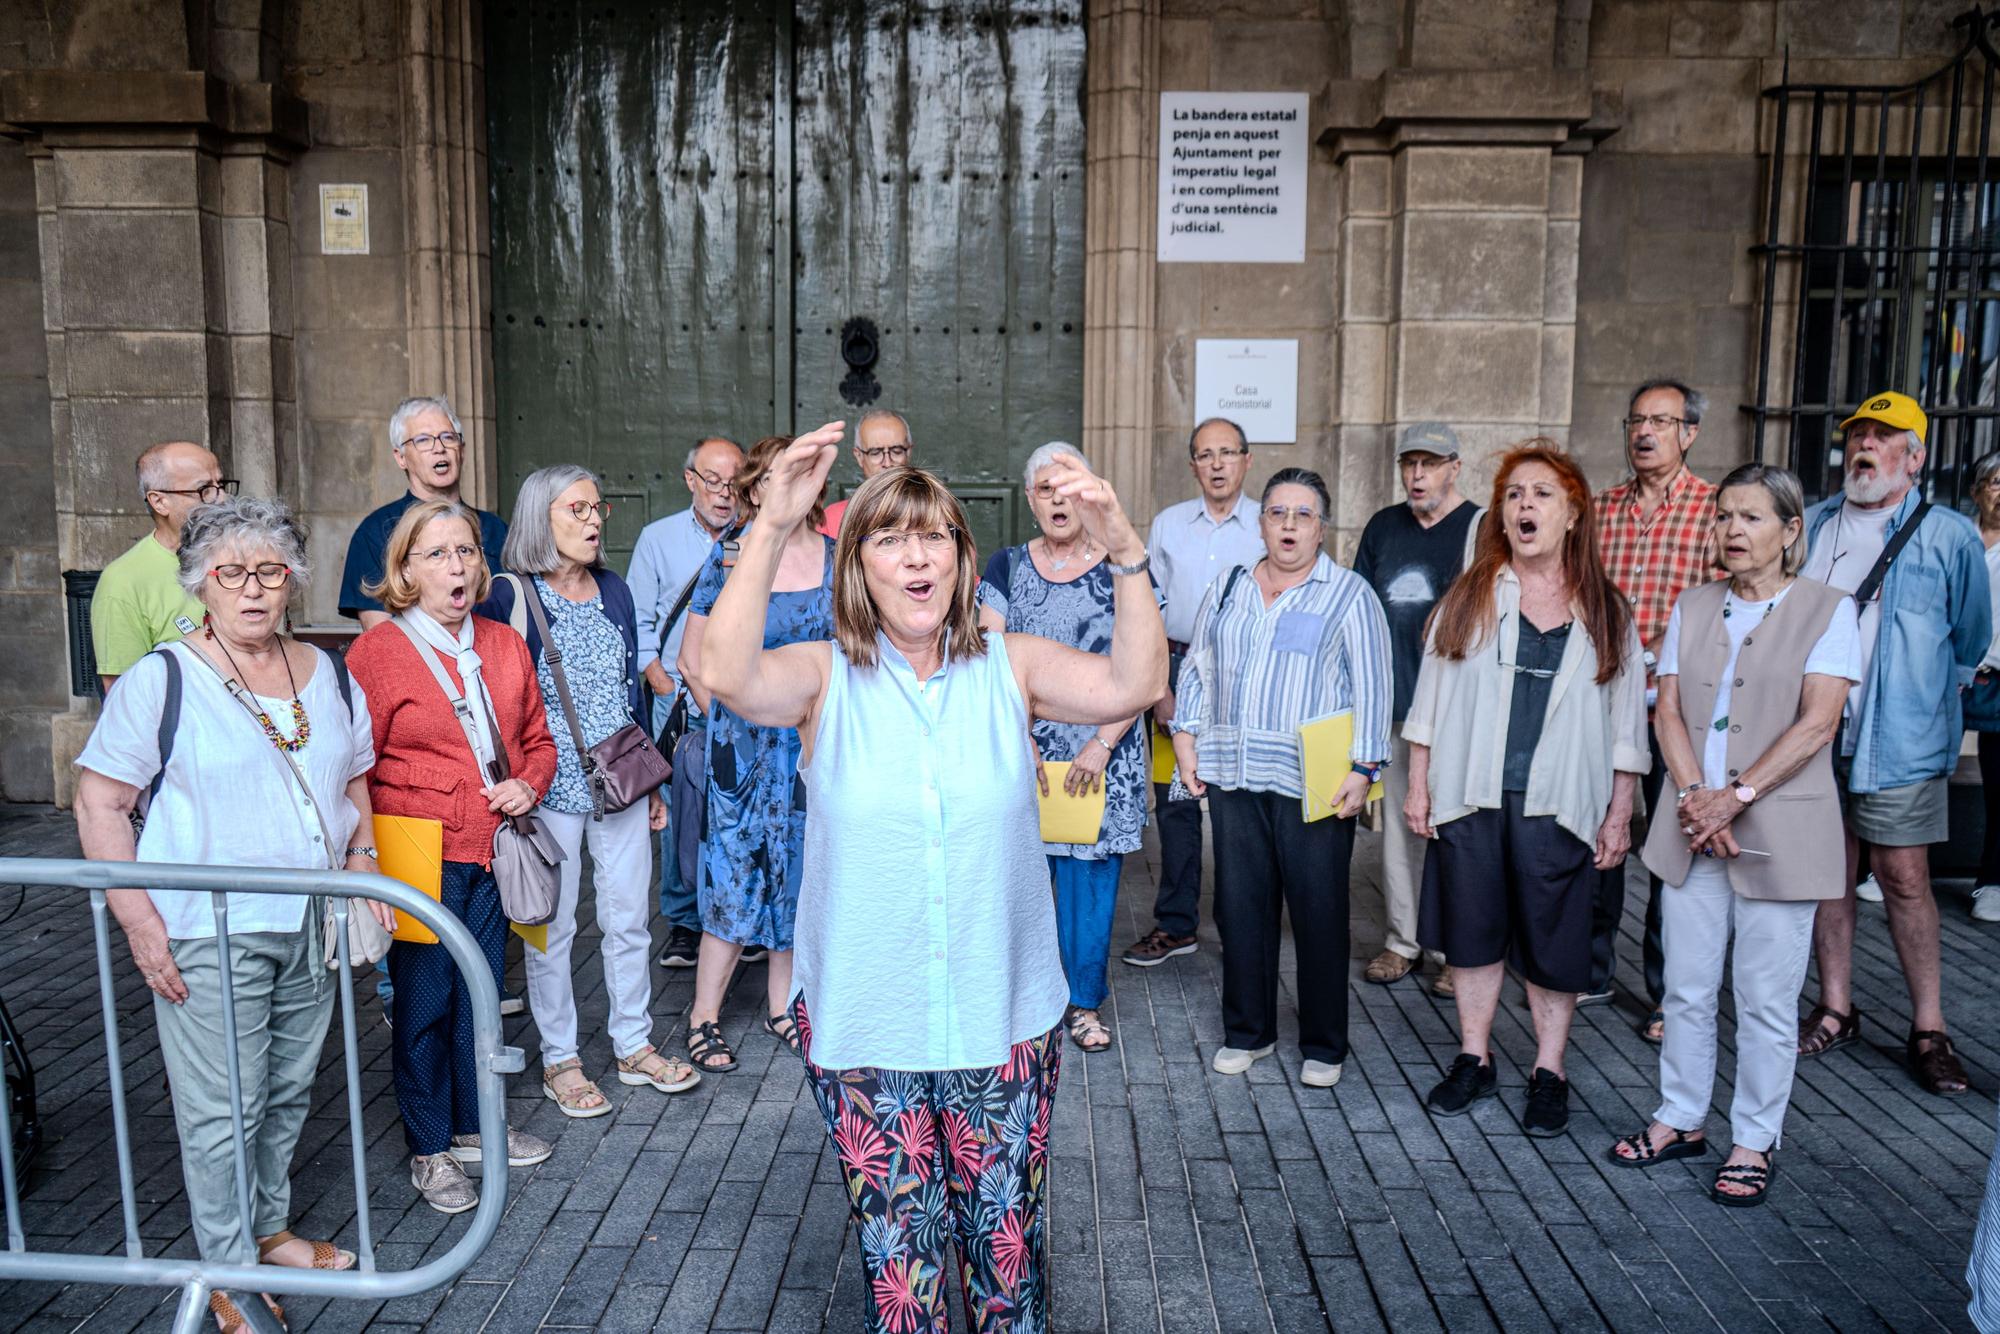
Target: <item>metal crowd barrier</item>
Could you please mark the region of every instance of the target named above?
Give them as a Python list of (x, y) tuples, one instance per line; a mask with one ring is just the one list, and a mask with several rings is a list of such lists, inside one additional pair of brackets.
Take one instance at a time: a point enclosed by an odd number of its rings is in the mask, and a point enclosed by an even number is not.
[[(7, 1100), (0, 1096), (0, 1190), (4, 1191), (7, 1248), (0, 1252), (0, 1279), (172, 1287), (183, 1291), (174, 1326), (175, 1334), (193, 1334), (207, 1319), (210, 1292), (231, 1292), (244, 1315), (259, 1329), (278, 1328), (256, 1293), (387, 1300), (439, 1287), (460, 1275), (492, 1240), (504, 1211), (507, 1178), (504, 1074), (524, 1069), (523, 1053), (502, 1044), (498, 993), (483, 954), (465, 926), (435, 900), (389, 877), (361, 873), (58, 859), (0, 858), (0, 883), (90, 891), (125, 1236), (124, 1256), (28, 1251), (23, 1227)], [(145, 1256), (139, 1234), (119, 1028), (114, 1004), (112, 939), (106, 891), (118, 887), (210, 892), (221, 958), (228, 960), (228, 892), (335, 896), (340, 1011), (355, 1192), (357, 1266), (340, 1272)], [(413, 1270), (377, 1270), (367, 1184), (352, 973), (347, 926), (350, 896), (385, 901), (435, 931), (467, 982), (473, 1004), (482, 1164), (480, 1199), (466, 1232), (447, 1253)], [(226, 967), (220, 973), (238, 1202), (245, 1237), (254, 1235), (231, 978)]]

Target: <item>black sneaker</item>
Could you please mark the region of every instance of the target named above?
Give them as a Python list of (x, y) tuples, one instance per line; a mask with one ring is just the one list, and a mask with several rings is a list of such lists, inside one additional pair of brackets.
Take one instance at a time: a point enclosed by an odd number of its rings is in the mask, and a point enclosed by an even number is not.
[(1568, 1085), (1566, 1079), (1538, 1066), (1530, 1077), (1525, 1111), (1522, 1122), (1525, 1132), (1531, 1136), (1548, 1137), (1560, 1135), (1566, 1130), (1569, 1118), (1567, 1102)]
[(739, 957), (740, 963), (749, 964), (765, 960), (768, 956), (769, 951), (766, 947), (754, 945), (745, 945), (742, 950)]
[(672, 968), (691, 968), (697, 966), (700, 938), (699, 933), (685, 926), (672, 926), (657, 961), (660, 966)]
[(1436, 1115), (1453, 1117), (1465, 1114), (1476, 1100), (1496, 1094), (1497, 1076), (1490, 1062), (1483, 1063), (1477, 1056), (1462, 1052), (1456, 1057), (1445, 1078), (1430, 1091), (1426, 1100), (1428, 1108)]

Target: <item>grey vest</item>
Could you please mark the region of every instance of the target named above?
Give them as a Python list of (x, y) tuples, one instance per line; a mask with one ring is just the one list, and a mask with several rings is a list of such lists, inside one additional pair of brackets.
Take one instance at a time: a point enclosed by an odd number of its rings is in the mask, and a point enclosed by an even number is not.
[[(1764, 791), (1731, 825), (1738, 846), (1770, 853), (1768, 857), (1744, 855), (1727, 863), (1732, 887), (1741, 898), (1794, 901), (1836, 898), (1843, 894), (1846, 869), (1843, 829), (1829, 745), (1812, 756), (1793, 777)], [(1825, 631), (1844, 594), (1819, 582), (1797, 579), (1783, 602), (1744, 639), (1732, 682), (1726, 776), (1732, 781), (1751, 768), (1800, 717), (1806, 658)], [(1729, 584), (1725, 579), (1687, 591), (1679, 601), (1681, 620), (1677, 665), (1681, 716), (1698, 761), (1703, 754), (1729, 644), (1722, 613)], [(1644, 863), (1670, 885), (1684, 884), (1693, 857), (1670, 806), (1671, 793), (1662, 793), (1660, 817), (1653, 819), (1643, 853)]]

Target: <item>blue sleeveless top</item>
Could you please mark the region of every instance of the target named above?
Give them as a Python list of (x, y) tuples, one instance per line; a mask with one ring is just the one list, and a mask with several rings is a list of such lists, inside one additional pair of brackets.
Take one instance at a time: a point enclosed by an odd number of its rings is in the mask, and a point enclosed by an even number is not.
[(855, 667), (836, 644), (810, 766), (800, 770), (808, 791), (803, 871), (796, 916), (793, 994), (806, 996), (812, 1062), (827, 1069), (866, 1067), (926, 1071), (999, 1066), (1016, 1042), (1049, 1032), (1063, 1017), (1069, 993), (1059, 955), (1050, 877), (1041, 839), (1025, 707), (1001, 634), (988, 634), (985, 656), (951, 661), (921, 684), (906, 659), (879, 633), (877, 667)]

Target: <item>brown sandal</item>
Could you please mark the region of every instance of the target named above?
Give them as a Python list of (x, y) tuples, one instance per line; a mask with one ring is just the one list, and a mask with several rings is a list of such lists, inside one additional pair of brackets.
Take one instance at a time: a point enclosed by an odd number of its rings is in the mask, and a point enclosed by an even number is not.
[(1072, 1009), (1068, 1024), (1068, 1033), (1074, 1043), (1086, 1053), (1102, 1052), (1112, 1046), (1112, 1036), (1097, 1010), (1077, 1007)]
[[(1816, 1057), (1858, 1041), (1861, 1012), (1858, 1007), (1848, 1013), (1837, 1012), (1824, 1005), (1815, 1005), (1799, 1026), (1798, 1054), (1800, 1058)], [(1830, 1032), (1823, 1025), (1826, 1018), (1834, 1018), (1839, 1026)]]
[[(217, 1317), (222, 1334), (252, 1334), (253, 1328), (241, 1310), (225, 1292), (212, 1291), (209, 1296), (210, 1312)], [(282, 1328), (285, 1324), (283, 1307), (266, 1295), (263, 1300)]]
[[(1969, 1086), (1968, 1074), (1958, 1059), (1950, 1039), (1944, 1032), (1931, 1030), (1912, 1030), (1906, 1044), (1906, 1054), (1915, 1077), (1926, 1091), (1939, 1096), (1955, 1096), (1966, 1092)], [(1928, 1049), (1919, 1050), (1918, 1043), (1928, 1041)]]
[[(312, 1269), (341, 1271), (353, 1268), (357, 1262), (355, 1254), (323, 1240), (299, 1238), (288, 1229), (258, 1240), (259, 1262), (284, 1267), (303, 1267)], [(270, 1258), (272, 1252), (290, 1242), (304, 1240), (313, 1253), (309, 1266), (287, 1266)]]

